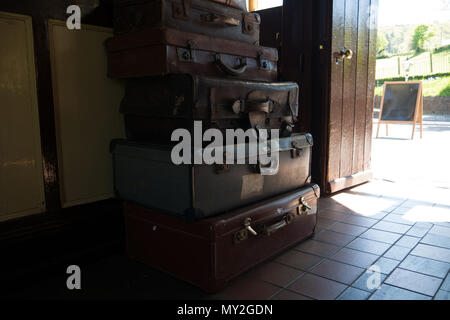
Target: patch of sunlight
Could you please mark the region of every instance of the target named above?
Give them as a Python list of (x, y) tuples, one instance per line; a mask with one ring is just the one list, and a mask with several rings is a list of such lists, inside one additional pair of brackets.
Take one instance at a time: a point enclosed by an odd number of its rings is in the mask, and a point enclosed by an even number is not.
[(404, 219), (414, 222), (450, 222), (450, 209), (446, 208), (438, 207), (434, 207), (418, 205), (412, 208), (406, 212), (403, 216)]
[(370, 217), (384, 211), (385, 212), (389, 212), (393, 210), (399, 203), (395, 200), (381, 197), (373, 196), (364, 196), (345, 193), (336, 195), (331, 198), (338, 203), (346, 207), (350, 210), (359, 215)]

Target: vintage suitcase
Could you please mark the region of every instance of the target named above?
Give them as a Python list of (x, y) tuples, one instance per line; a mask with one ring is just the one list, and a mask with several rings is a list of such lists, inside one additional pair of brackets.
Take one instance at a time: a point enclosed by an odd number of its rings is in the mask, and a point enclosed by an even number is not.
[(203, 128), (235, 129), (239, 128), (280, 129), (280, 136), (285, 137), (291, 134), (298, 115), (298, 96), (299, 88), (296, 83), (267, 83), (204, 77), (185, 74), (161, 76), (135, 79), (130, 79), (127, 83), (124, 97), (121, 103), (121, 111), (124, 115), (126, 134), (129, 139), (141, 140), (141, 139), (163, 144), (170, 143), (172, 133), (175, 129), (182, 128), (192, 130), (193, 121), (202, 121)]
[(233, 278), (314, 234), (320, 189), (317, 185), (308, 185), (302, 189), (247, 207), (215, 217), (195, 222), (187, 222), (130, 204), (125, 204), (127, 250), (131, 258), (198, 286), (208, 292), (215, 292), (221, 289)]
[(232, 6), (224, 5), (224, 2), (239, 4), (242, 1), (230, 1), (190, 0), (117, 0), (115, 4), (114, 13), (114, 28), (116, 34), (127, 33), (148, 28), (172, 28), (194, 33), (198, 33), (220, 38), (250, 43), (255, 45), (259, 45), (260, 23), (260, 16), (255, 13), (250, 13), (242, 8), (236, 8)]
[(215, 38), (199, 34), (189, 33), (173, 29), (148, 29), (141, 31), (117, 36), (108, 40), (106, 46), (108, 57), (108, 76), (115, 78), (127, 78), (182, 73), (187, 73), (213, 77), (225, 77), (259, 81), (277, 81), (277, 68), (278, 54), (277, 49), (262, 47), (235, 41)]
[(172, 163), (171, 153), (172, 149), (168, 146), (153, 146), (127, 140), (116, 140), (112, 142), (111, 149), (113, 154), (115, 191), (119, 198), (187, 220), (196, 220), (212, 216), (294, 190), (310, 182), (311, 150), (313, 143), (311, 134), (296, 134), (291, 137), (279, 139), (279, 146), (272, 148), (271, 153), (278, 152), (278, 160), (274, 156), (270, 165), (262, 166), (251, 163), (248, 151), (241, 155), (236, 152), (242, 146), (248, 150), (248, 143), (233, 145), (236, 158), (234, 164), (226, 165), (188, 164), (176, 165)]

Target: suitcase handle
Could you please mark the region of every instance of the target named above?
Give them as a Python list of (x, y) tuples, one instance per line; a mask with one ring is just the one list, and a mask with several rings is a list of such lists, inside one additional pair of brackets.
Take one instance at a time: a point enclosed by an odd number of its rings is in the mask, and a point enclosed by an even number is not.
[(239, 20), (235, 18), (218, 15), (213, 13), (208, 13), (210, 14), (202, 14), (201, 17), (202, 22), (213, 23), (222, 23), (228, 26), (237, 26), (241, 25)]
[(290, 223), (291, 223), (294, 218), (294, 216), (293, 214), (289, 214), (285, 216), (284, 216), (282, 220), (272, 225), (265, 228), (263, 233), (269, 236), (279, 230), (285, 227)]
[(247, 66), (247, 61), (244, 57), (240, 66), (236, 68), (233, 68), (226, 65), (222, 59), (222, 58), (220, 54), (216, 54), (215, 57), (215, 61), (224, 72), (232, 76), (239, 76), (246, 72)]

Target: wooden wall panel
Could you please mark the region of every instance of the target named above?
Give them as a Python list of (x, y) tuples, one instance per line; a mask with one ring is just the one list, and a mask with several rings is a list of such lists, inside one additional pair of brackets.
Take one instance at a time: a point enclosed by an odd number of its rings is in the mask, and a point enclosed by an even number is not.
[(367, 77), (368, 71), (368, 54), (369, 50), (368, 45), (370, 4), (370, 0), (360, 0), (359, 3), (358, 26), (358, 36), (357, 55), (356, 59), (357, 67), (355, 97), (356, 97), (355, 104), (354, 129), (353, 153), (352, 174), (355, 174), (364, 171), (364, 150), (366, 130), (366, 120), (367, 113), (367, 87), (368, 81)]
[(364, 155), (364, 170), (367, 171), (371, 169), (371, 159), (372, 137), (373, 114), (374, 104), (375, 75), (376, 67), (376, 54), (377, 34), (378, 12), (378, 8), (379, 0), (371, 0), (370, 5), (370, 14), (369, 31), (368, 39), (369, 37), (368, 68), (368, 73), (367, 77), (368, 81), (367, 88), (367, 97), (366, 120)]
[(31, 17), (0, 12), (0, 37), (1, 41), (0, 50), (0, 220), (4, 220), (35, 213), (41, 212), (45, 209), (44, 198), (44, 189), (38, 115), (33, 40), (32, 23)]
[(357, 72), (357, 58), (358, 54), (357, 50), (358, 32), (358, 0), (346, 0), (345, 11), (345, 36), (344, 47), (353, 51), (353, 58), (349, 60), (347, 59), (343, 60), (344, 68), (343, 93), (342, 122), (342, 127), (340, 169), (340, 178), (352, 175), (353, 155), (354, 132), (355, 102), (356, 74)]
[(68, 30), (63, 22), (50, 20), (48, 25), (49, 31), (57, 140), (59, 170), (62, 206), (64, 207), (106, 199), (114, 196), (113, 187), (112, 158), (109, 151), (109, 146), (111, 139), (124, 137), (123, 120), (119, 113), (119, 105), (124, 93), (123, 83), (118, 81), (107, 78), (106, 54), (104, 48), (104, 41), (112, 35), (112, 29), (82, 25), (82, 30)]
[(329, 110), (329, 122), (322, 125), (328, 125), (328, 149), (327, 168), (326, 172), (327, 177), (327, 181), (332, 181), (340, 177), (341, 140), (342, 132), (342, 119), (343, 97), (343, 67), (342, 63), (336, 64), (335, 60), (334, 53), (339, 52), (343, 49), (345, 36), (345, 0), (334, 0), (333, 4), (332, 31), (331, 45), (332, 47), (329, 59), (332, 59), (331, 66), (331, 81), (329, 106), (323, 106)]

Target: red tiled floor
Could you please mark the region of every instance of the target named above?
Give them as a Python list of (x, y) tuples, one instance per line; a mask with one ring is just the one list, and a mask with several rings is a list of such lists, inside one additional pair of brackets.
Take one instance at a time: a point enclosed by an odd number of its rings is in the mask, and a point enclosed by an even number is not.
[(259, 279), (281, 287), (285, 287), (299, 277), (303, 272), (297, 269), (292, 268), (275, 262), (269, 262), (249, 273), (250, 277)]
[(440, 278), (444, 278), (450, 270), (450, 264), (445, 262), (438, 261), (424, 258), (422, 257), (409, 255), (399, 266), (400, 268), (409, 270), (436, 277)]
[(346, 218), (342, 221), (345, 223), (351, 224), (363, 227), (369, 228), (376, 224), (378, 221), (378, 220), (370, 218), (363, 217), (361, 216), (351, 215)]
[(445, 248), (450, 249), (450, 237), (443, 236), (435, 234), (432, 234), (428, 233), (422, 240), (420, 240), (421, 243), (431, 245)]
[(384, 257), (401, 261), (402, 260), (406, 257), (411, 250), (410, 248), (403, 247), (395, 245), (394, 245), (383, 255)]
[(338, 233), (332, 231), (326, 230), (324, 230), (319, 233), (315, 235), (313, 239), (315, 240), (324, 242), (339, 246), (344, 246), (351, 242), (355, 237), (349, 235)]
[(431, 300), (431, 297), (417, 293), (411, 291), (396, 287), (385, 284), (383, 284), (380, 289), (375, 292), (370, 298), (369, 300)]
[(327, 257), (337, 252), (340, 248), (340, 247), (330, 244), (313, 240), (309, 240), (297, 246), (295, 249), (296, 250), (315, 255), (323, 257)]
[(443, 248), (422, 244), (418, 244), (415, 248), (411, 253), (413, 255), (420, 256), (426, 258), (437, 260), (445, 262), (450, 263), (450, 249)]
[(411, 249), (415, 247), (420, 240), (420, 238), (419, 238), (406, 235), (396, 242), (396, 245), (399, 246), (409, 248)]
[(296, 293), (288, 290), (283, 290), (271, 298), (274, 300), (313, 300), (313, 299)]
[(310, 272), (317, 275), (346, 284), (350, 285), (354, 281), (363, 273), (365, 269), (353, 266), (335, 261), (330, 260), (326, 260), (319, 265), (313, 268)]
[(341, 221), (348, 217), (348, 213), (336, 211), (333, 211), (329, 209), (327, 209), (320, 212), (319, 211), (318, 217), (336, 221)]
[(392, 222), (395, 223), (409, 225), (411, 226), (415, 224), (415, 221), (411, 221), (406, 218), (405, 216), (398, 214), (391, 213), (385, 217), (384, 217), (382, 221)]
[(285, 265), (304, 271), (306, 271), (321, 261), (324, 258), (313, 255), (293, 250), (290, 250), (276, 259), (276, 261)]
[(361, 234), (367, 230), (367, 228), (349, 224), (338, 222), (327, 229), (332, 231), (350, 235), (353, 236), (357, 236)]
[(364, 233), (359, 237), (363, 238), (367, 238), (366, 239), (378, 241), (386, 243), (391, 244), (395, 243), (401, 236), (402, 235), (394, 233), (378, 230), (370, 229)]
[(315, 299), (326, 300), (332, 300), (337, 298), (347, 287), (346, 285), (330, 280), (311, 274), (306, 274), (299, 279), (287, 288), (298, 293)]
[(400, 261), (395, 260), (383, 257), (382, 257), (374, 263), (374, 265), (380, 268), (382, 274), (390, 274), (397, 266), (400, 262)]
[(378, 223), (372, 227), (374, 229), (386, 231), (394, 233), (404, 234), (405, 233), (411, 228), (411, 226), (385, 221), (384, 222), (383, 220)]
[(381, 255), (389, 249), (391, 245), (389, 244), (362, 238), (356, 238), (356, 239), (351, 242), (351, 243), (347, 245), (347, 248), (353, 249), (377, 255)]
[(365, 300), (370, 296), (370, 292), (367, 292), (356, 288), (350, 287), (349, 286), (338, 298), (338, 300)]
[(392, 285), (422, 294), (430, 296), (434, 296), (438, 290), (442, 282), (442, 279), (437, 278), (406, 270), (398, 268), (385, 280), (386, 284)]
[(331, 257), (331, 259), (337, 261), (355, 266), (362, 268), (366, 268), (373, 264), (377, 260), (379, 256), (359, 251), (353, 250), (354, 249), (343, 248), (337, 253)]
[(220, 296), (225, 299), (240, 300), (267, 300), (280, 290), (281, 288), (263, 281), (244, 276), (237, 279), (227, 287), (224, 291), (220, 293)]

